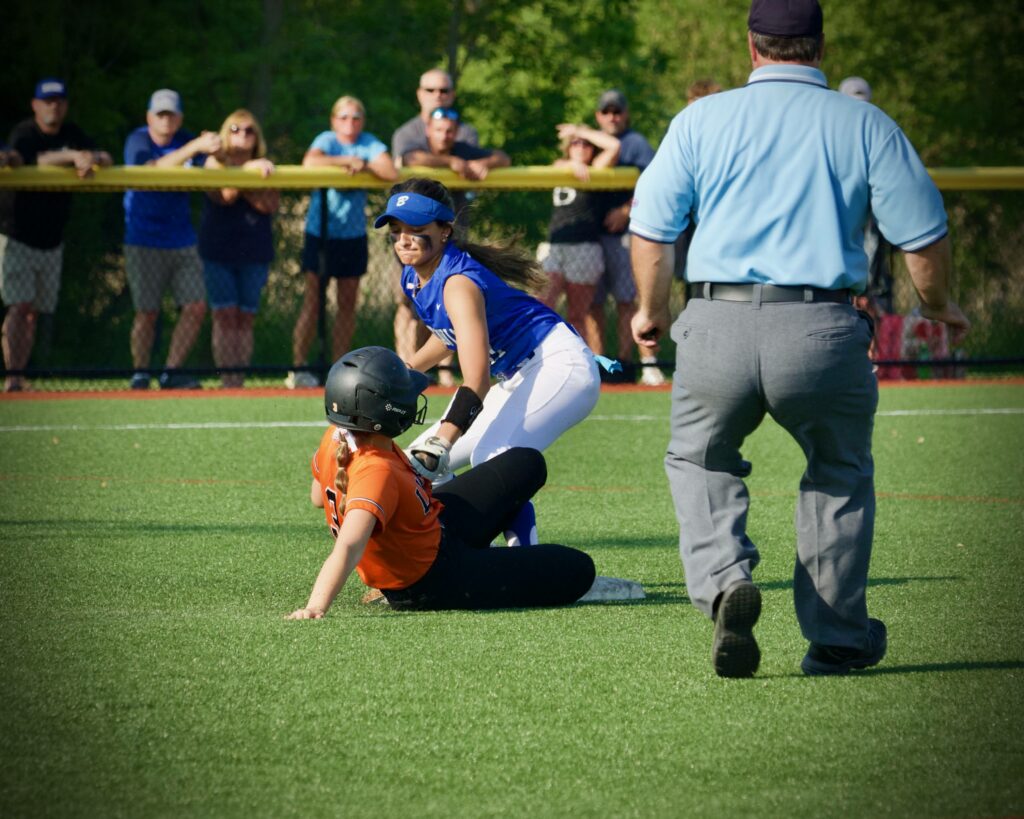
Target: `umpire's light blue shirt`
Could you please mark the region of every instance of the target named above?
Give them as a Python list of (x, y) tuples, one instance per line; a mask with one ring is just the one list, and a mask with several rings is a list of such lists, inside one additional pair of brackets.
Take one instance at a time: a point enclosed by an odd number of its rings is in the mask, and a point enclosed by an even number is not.
[(693, 218), (697, 226), (688, 254), (686, 278), (690, 281), (818, 286), (822, 288), (864, 290), (868, 273), (862, 233), (870, 207), (885, 238), (903, 250), (916, 251), (942, 238), (947, 231), (943, 200), (909, 141), (891, 118), (873, 105), (829, 90), (823, 73), (813, 67), (787, 64), (754, 69), (745, 87), (701, 98), (676, 115), (655, 157), (638, 181), (631, 217), (630, 232), (656, 242), (671, 243)]

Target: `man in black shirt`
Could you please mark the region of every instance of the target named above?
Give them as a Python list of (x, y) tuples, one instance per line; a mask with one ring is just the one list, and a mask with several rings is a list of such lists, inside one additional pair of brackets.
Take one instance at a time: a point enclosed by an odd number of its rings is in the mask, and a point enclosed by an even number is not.
[[(13, 196), (6, 213), (0, 215), (0, 293), (7, 308), (3, 324), (3, 353), (6, 371), (5, 391), (21, 390), (24, 385), (22, 376), (9, 374), (27, 366), (35, 338), (36, 320), (39, 313), (53, 313), (56, 307), (60, 284), (63, 233), (70, 213), (71, 193), (20, 191)], [(31, 105), (34, 116), (16, 125), (8, 140), (9, 147), (18, 153), (26, 165), (74, 167), (79, 178), (91, 177), (95, 166), (109, 166), (113, 161), (108, 153), (96, 150), (93, 141), (73, 123), (65, 122), (68, 106), (66, 85), (62, 80), (47, 78), (37, 83)]]

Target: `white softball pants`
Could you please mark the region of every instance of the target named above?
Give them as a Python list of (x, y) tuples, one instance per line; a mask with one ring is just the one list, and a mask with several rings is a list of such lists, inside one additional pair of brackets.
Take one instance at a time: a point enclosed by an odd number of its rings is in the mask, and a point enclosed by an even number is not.
[[(592, 353), (580, 337), (564, 324), (558, 324), (538, 345), (531, 356), (513, 376), (493, 384), (484, 399), (482, 409), (470, 428), (453, 446), (450, 457), (452, 472), (467, 465), (476, 466), (513, 447), (527, 447), (543, 451), (569, 429), (584, 419), (596, 405), (600, 391), (600, 378)], [(438, 420), (405, 449), (411, 449), (436, 433), (440, 425)]]

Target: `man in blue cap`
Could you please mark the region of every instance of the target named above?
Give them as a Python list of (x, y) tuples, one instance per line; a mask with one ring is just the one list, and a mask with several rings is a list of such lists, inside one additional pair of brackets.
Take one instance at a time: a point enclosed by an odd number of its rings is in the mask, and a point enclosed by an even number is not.
[[(18, 191), (8, 203), (11, 211), (0, 216), (0, 290), (7, 309), (3, 324), (3, 352), (6, 370), (5, 391), (16, 391), (24, 388), (24, 377), (9, 373), (26, 368), (35, 342), (37, 321), (40, 316), (52, 316), (57, 306), (62, 268), (64, 231), (71, 210), (71, 194), (63, 192)], [(33, 117), (16, 125), (9, 138), (9, 146), (26, 165), (72, 167), (79, 178), (89, 178), (96, 167), (110, 166), (113, 160), (108, 153), (96, 150), (95, 142), (75, 124), (67, 121), (68, 97), (65, 81), (55, 78), (45, 78), (37, 83), (31, 103)]]
[(741, 457), (741, 444), (769, 413), (801, 446), (807, 461), (796, 509), (797, 555), (793, 587), (797, 619), (810, 646), (800, 666), (806, 674), (842, 674), (879, 663), (887, 649), (887, 631), (882, 621), (868, 617), (866, 591), (875, 509), (871, 439), (878, 392), (868, 352), (873, 328), (850, 301), (868, 282), (863, 232), (870, 208), (887, 240), (902, 250), (924, 314), (964, 334), (970, 323), (949, 296), (951, 256), (942, 198), (900, 127), (878, 108), (830, 90), (819, 68), (823, 53), (823, 15), (817, 0), (753, 0), (748, 17), (748, 46), (753, 69), (745, 87), (710, 96), (678, 114), (637, 186), (631, 215), (632, 253), (640, 298), (632, 332), (641, 347), (652, 347), (671, 325), (668, 307), (674, 241), (692, 220), (697, 225), (687, 259), (688, 304), (671, 329), (677, 348), (671, 438), (665, 462), (680, 529), (680, 550), (691, 602), (715, 621), (711, 661), (720, 677), (746, 677), (756, 672), (761, 656), (753, 631), (761, 609), (761, 593), (750, 579), (760, 555), (745, 531), (749, 498), (744, 481), (752, 466)]

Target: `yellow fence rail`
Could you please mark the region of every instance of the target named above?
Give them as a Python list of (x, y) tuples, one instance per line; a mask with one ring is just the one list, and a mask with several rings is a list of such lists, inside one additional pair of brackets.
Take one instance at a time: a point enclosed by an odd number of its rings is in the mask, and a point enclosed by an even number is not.
[[(287, 189), (342, 188), (385, 189), (391, 185), (365, 172), (353, 175), (341, 170), (281, 165), (269, 179), (263, 179), (258, 172), (239, 169), (161, 168), (150, 166), (119, 166), (96, 170), (91, 178), (83, 180), (77, 178), (73, 169), (52, 167), (0, 168), (0, 189), (95, 191), (122, 191), (128, 189), (179, 190), (209, 189), (222, 187)], [(589, 182), (581, 182), (564, 169), (547, 166), (523, 166), (491, 170), (485, 180), (465, 180), (445, 168), (402, 168), (401, 177), (422, 176), (438, 179), (452, 189), (549, 190), (557, 186), (569, 186), (581, 189), (629, 189), (634, 185), (638, 174), (635, 168), (591, 169)], [(928, 170), (940, 190), (1024, 190), (1024, 167), (975, 167), (949, 168), (937, 167)]]

